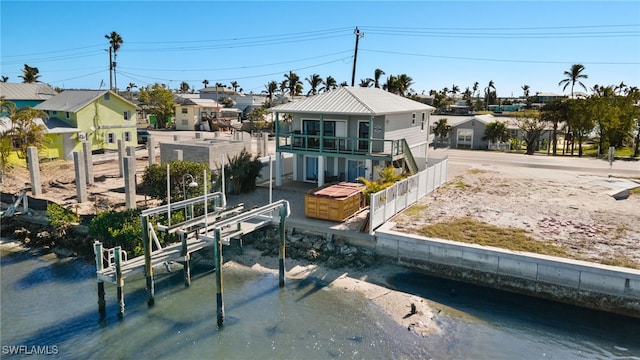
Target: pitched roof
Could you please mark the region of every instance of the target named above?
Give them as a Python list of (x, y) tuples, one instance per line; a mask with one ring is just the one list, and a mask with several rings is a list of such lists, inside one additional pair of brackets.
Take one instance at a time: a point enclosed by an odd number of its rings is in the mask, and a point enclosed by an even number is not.
[(66, 90), (61, 93), (53, 97), (34, 107), (34, 109), (45, 110), (76, 112), (88, 105), (101, 96), (102, 96), (108, 92), (111, 96), (115, 96), (130, 104), (135, 107), (135, 105), (129, 101), (109, 90)]
[(0, 83), (0, 96), (4, 96), (5, 100), (46, 100), (58, 94), (48, 84), (40, 83)]
[(205, 107), (221, 107), (221, 105), (213, 99), (189, 98), (191, 99), (185, 99), (184, 102), (180, 105), (185, 106), (193, 106), (193, 105)]
[[(79, 132), (80, 130), (74, 127), (59, 119), (55, 118), (50, 118), (46, 121), (41, 118), (35, 118), (33, 122), (37, 125), (44, 125), (47, 129), (48, 134), (75, 133)], [(3, 133), (12, 128), (16, 125), (7, 117), (0, 117), (0, 134)]]
[(436, 109), (433, 107), (377, 88), (355, 87), (343, 87), (320, 94), (270, 108), (269, 111), (276, 112), (311, 113), (321, 114), (377, 115), (412, 112), (415, 111), (423, 111), (430, 112)]

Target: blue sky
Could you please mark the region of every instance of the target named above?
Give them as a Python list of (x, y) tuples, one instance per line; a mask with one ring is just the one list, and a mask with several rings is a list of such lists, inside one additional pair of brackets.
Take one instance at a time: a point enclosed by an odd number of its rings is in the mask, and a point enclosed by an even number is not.
[(163, 82), (175, 90), (183, 80), (198, 90), (203, 87), (202, 80), (208, 79), (210, 87), (218, 81), (228, 86), (234, 79), (245, 92), (261, 93), (269, 81), (282, 81), (286, 72), (293, 71), (304, 81), (306, 93), (310, 87), (304, 79), (315, 73), (351, 83), (356, 27), (365, 35), (360, 39), (355, 83), (373, 75), (376, 68), (384, 70), (384, 76), (406, 74), (414, 80), (413, 89), (419, 93), (456, 85), (463, 91), (477, 81), (481, 90), (493, 79), (499, 96), (523, 95), (522, 85), (529, 85), (532, 92), (564, 93), (558, 83), (573, 63), (585, 65), (585, 86), (625, 84), (640, 87), (640, 1), (535, 1), (467, 1), (393, 1), (257, 1), (137, 1), (1, 1), (0, 5), (0, 74), (9, 77), (9, 82), (19, 82), (25, 64), (39, 68), (41, 81), (63, 88), (99, 88), (101, 83), (109, 85), (108, 40), (103, 37), (112, 31), (118, 32), (124, 41), (117, 55), (117, 85), (122, 90), (130, 83), (142, 86)]

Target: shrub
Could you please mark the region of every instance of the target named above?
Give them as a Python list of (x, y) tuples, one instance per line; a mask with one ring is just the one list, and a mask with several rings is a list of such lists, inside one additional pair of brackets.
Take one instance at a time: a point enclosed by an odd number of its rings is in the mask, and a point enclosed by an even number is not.
[(49, 222), (55, 233), (59, 237), (64, 236), (73, 224), (79, 222), (79, 218), (74, 212), (63, 207), (55, 203), (48, 203), (46, 212)]
[(144, 253), (142, 245), (142, 230), (139, 210), (127, 210), (125, 211), (109, 211), (98, 214), (89, 224), (89, 235), (95, 239), (103, 243), (105, 248), (112, 248), (120, 245), (131, 257), (142, 255)]
[[(170, 189), (172, 202), (185, 200), (185, 191), (188, 198), (204, 194), (204, 184), (202, 180), (202, 175), (205, 169), (208, 170), (208, 164), (185, 161), (170, 161), (169, 164)], [(147, 194), (154, 199), (160, 200), (166, 203), (167, 195), (167, 162), (160, 164), (153, 164), (147, 167), (143, 175), (143, 185)], [(199, 186), (192, 188), (187, 186), (183, 186), (183, 181), (191, 181), (184, 178), (186, 174), (192, 175)], [(209, 183), (207, 187), (210, 192), (212, 188), (211, 184), (217, 181), (217, 175), (207, 171)]]

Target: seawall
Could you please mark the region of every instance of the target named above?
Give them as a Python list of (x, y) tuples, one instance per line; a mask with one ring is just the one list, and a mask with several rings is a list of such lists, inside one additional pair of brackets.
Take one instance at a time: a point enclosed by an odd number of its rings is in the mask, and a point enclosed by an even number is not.
[(556, 301), (633, 317), (640, 318), (640, 271), (631, 269), (530, 253), (518, 252), (503, 249), (430, 238), (393, 231), (394, 223), (390, 222), (376, 230), (376, 254), (383, 257), (388, 261), (426, 274)]

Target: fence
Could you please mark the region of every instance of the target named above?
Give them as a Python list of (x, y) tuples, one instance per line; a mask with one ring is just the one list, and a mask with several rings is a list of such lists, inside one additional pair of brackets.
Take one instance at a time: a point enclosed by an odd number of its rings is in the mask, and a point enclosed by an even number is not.
[(415, 203), (420, 199), (439, 187), (446, 182), (447, 176), (447, 164), (448, 160), (445, 158), (438, 163), (429, 167), (421, 172), (396, 183), (392, 186), (370, 196), (369, 233), (373, 234), (374, 230), (396, 214)]

